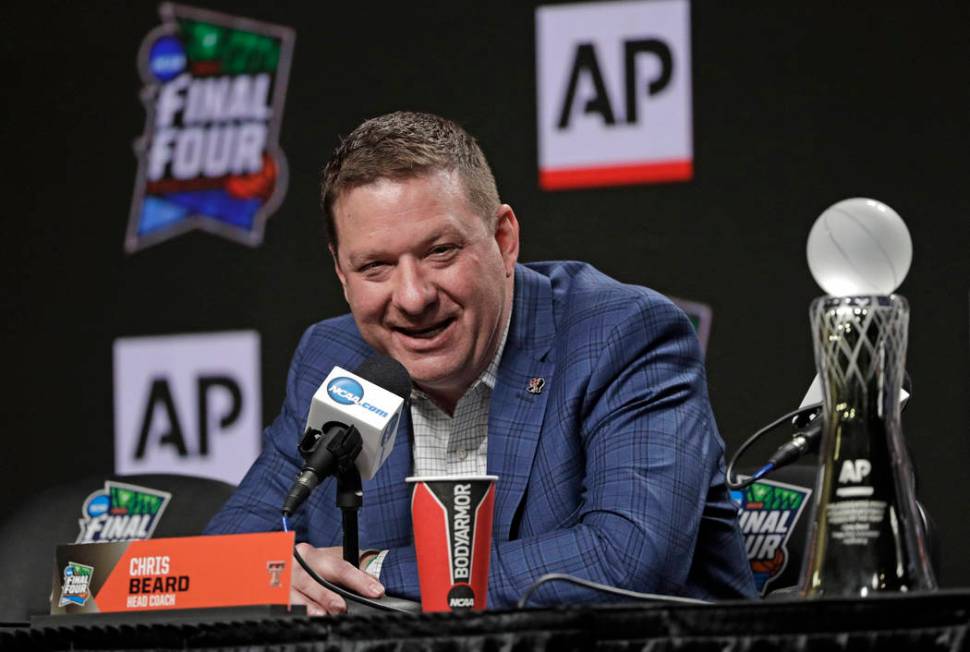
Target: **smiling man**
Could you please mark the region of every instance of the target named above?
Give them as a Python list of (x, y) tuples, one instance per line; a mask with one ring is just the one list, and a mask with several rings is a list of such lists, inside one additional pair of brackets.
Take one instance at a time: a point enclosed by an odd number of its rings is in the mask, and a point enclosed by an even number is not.
[[(409, 418), (402, 418), (393, 452), (375, 477), (364, 484), (365, 502), (360, 514), (360, 569), (340, 558), (341, 520), (331, 479), (321, 484), (293, 521), (302, 556), (323, 576), (371, 598), (386, 592), (418, 600), (418, 580), (410, 517), (407, 475), (493, 474), (498, 476), (488, 598), (490, 606), (511, 606), (536, 579), (549, 572), (565, 573), (618, 587), (710, 599), (754, 596), (754, 586), (723, 475), (723, 446), (711, 414), (698, 344), (688, 319), (665, 298), (645, 288), (621, 284), (576, 261), (518, 264), (519, 226), (513, 208), (500, 202), (491, 171), (476, 141), (452, 121), (428, 114), (398, 112), (366, 121), (341, 143), (322, 173), (321, 196), (333, 262), (352, 314), (319, 322), (306, 331), (292, 363), (282, 413), (264, 433), (264, 452), (207, 531), (222, 533), (277, 529), (281, 502), (302, 463), (296, 450), (312, 395), (335, 364), (352, 370), (376, 350), (404, 364), (415, 384)], [(294, 569), (292, 599), (314, 614), (344, 611), (344, 600), (316, 584), (298, 567)], [(609, 599), (607, 595), (555, 583), (538, 591), (534, 603), (568, 603)]]
[(498, 349), (512, 307), (513, 277), (518, 251), (518, 224), (510, 206), (496, 204), (483, 219), (468, 201), (458, 171), (439, 169), (411, 178), (384, 178), (343, 190), (330, 208), (341, 240), (332, 239), (331, 248), (337, 273), (361, 335), (371, 346), (405, 364), (415, 383), (449, 414)]

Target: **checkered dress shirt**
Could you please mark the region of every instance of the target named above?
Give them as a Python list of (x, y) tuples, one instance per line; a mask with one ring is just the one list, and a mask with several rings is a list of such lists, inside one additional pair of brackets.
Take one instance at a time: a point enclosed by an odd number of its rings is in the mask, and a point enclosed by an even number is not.
[[(411, 400), (412, 429), (414, 436), (413, 459), (413, 476), (428, 477), (450, 475), (485, 475), (487, 471), (487, 426), (491, 395), (496, 382), (497, 372), (506, 343), (511, 317), (510, 311), (499, 346), (490, 364), (457, 403), (452, 417), (442, 410), (424, 393), (416, 389), (412, 389)], [(378, 579), (388, 550), (382, 550), (369, 561), (364, 571)]]
[(497, 372), (508, 334), (509, 318), (506, 322), (499, 346), (490, 364), (456, 404), (453, 416), (449, 416), (434, 403), (426, 394), (416, 389), (412, 391), (411, 413), (414, 438), (413, 458), (414, 462), (414, 475), (420, 477), (451, 475), (485, 475), (487, 468), (487, 425), (491, 394), (496, 382)]

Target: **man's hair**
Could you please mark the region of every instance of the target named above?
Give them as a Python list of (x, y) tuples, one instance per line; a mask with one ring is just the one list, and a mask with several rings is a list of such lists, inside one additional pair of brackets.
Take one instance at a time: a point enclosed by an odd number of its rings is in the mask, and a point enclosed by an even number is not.
[(400, 111), (366, 120), (340, 143), (321, 173), (321, 209), (324, 215), (329, 242), (336, 249), (337, 237), (333, 208), (341, 192), (385, 178), (399, 180), (442, 171), (458, 173), (472, 208), (478, 212), (487, 225), (491, 225), (500, 203), (494, 176), (476, 139), (454, 122), (433, 114)]

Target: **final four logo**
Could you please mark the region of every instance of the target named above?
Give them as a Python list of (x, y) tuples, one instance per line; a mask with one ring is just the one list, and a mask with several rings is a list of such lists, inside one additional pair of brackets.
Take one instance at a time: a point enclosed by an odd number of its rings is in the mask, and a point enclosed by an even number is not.
[(70, 605), (83, 606), (90, 597), (90, 583), (95, 567), (75, 562), (69, 562), (63, 571), (62, 591), (58, 603), (59, 608)]
[(137, 59), (144, 86), (141, 94), (147, 113), (145, 132), (135, 145), (138, 169), (125, 246), (130, 253), (194, 229), (209, 231), (250, 246), (261, 244), (265, 222), (282, 202), (287, 187), (287, 162), (278, 144), (291, 56), (295, 37), (289, 28), (173, 4), (162, 4), (159, 11), (163, 24), (150, 32), (143, 42)]
[(741, 490), (732, 491), (732, 497), (741, 509), (739, 520), (740, 528), (745, 540), (746, 549), (757, 589), (764, 596), (770, 588), (770, 584), (781, 576), (787, 567), (790, 556), (788, 542), (812, 491), (808, 489), (771, 480), (760, 480)]
[(171, 498), (170, 493), (130, 484), (107, 480), (103, 490), (97, 490), (89, 495), (82, 506), (82, 517), (79, 521), (80, 531), (75, 543), (85, 543), (123, 541), (150, 538)]

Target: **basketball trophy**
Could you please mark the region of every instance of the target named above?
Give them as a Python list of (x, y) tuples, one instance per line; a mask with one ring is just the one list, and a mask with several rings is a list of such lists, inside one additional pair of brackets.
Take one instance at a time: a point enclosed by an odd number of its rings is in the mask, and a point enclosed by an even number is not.
[(900, 423), (900, 391), (905, 371), (909, 310), (906, 299), (893, 293), (908, 272), (912, 256), (912, 242), (904, 222), (891, 208), (877, 201), (858, 198), (841, 201), (823, 212), (812, 228), (808, 242), (809, 266), (816, 281), (829, 295), (814, 300), (810, 309), (816, 364), (823, 388), (823, 425), (814, 516), (811, 520), (799, 589), (803, 597), (864, 597), (879, 592), (936, 589), (936, 583), (929, 561), (924, 523), (915, 497), (914, 474)]

